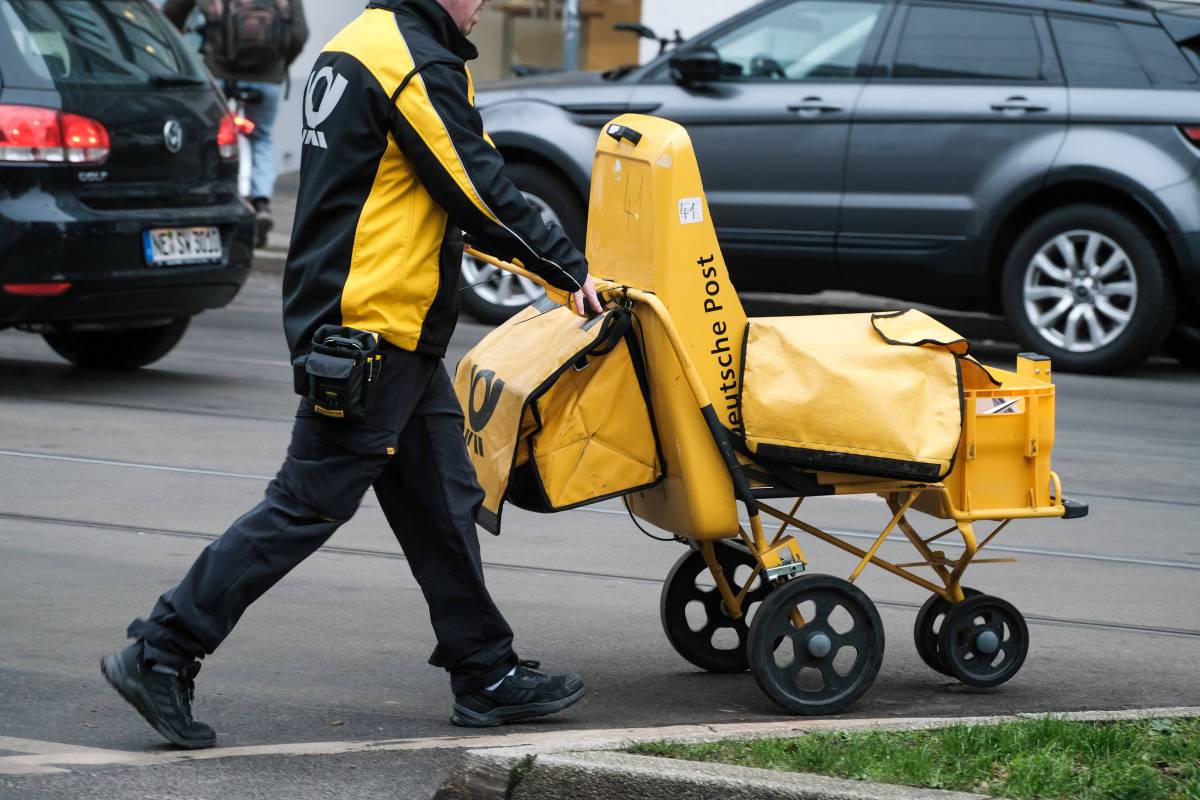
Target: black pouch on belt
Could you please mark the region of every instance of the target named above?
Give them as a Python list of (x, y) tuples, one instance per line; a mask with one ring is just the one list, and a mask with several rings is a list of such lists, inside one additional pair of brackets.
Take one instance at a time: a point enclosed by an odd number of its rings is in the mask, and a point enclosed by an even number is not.
[(336, 419), (359, 419), (365, 416), (373, 398), (375, 384), (382, 367), (382, 356), (379, 352), (378, 338), (375, 334), (346, 327), (326, 325), (318, 329), (314, 336), (310, 353), (299, 357), (293, 362), (296, 391), (308, 400), (317, 414)]

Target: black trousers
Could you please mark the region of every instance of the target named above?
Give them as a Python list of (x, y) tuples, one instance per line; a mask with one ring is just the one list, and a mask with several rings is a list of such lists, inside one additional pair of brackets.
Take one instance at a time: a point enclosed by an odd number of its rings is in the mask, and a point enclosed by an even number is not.
[(215, 651), (251, 603), (326, 542), (339, 527), (353, 516), (368, 488), (374, 485), (378, 500), (426, 598), (437, 642), (429, 663), (449, 671), (454, 694), (472, 693), (499, 680), (516, 664), (511, 630), (486, 590), (474, 517), (483, 497), (465, 447), (463, 415), (441, 360), (384, 346), (384, 362), (371, 410), (362, 421), (333, 420), (314, 414), (306, 402), (300, 403), (285, 464), (267, 488), (264, 500), (203, 551), (179, 585), (161, 595), (149, 618), (132, 622), (128, 636), (142, 640), (147, 659), (178, 668)]

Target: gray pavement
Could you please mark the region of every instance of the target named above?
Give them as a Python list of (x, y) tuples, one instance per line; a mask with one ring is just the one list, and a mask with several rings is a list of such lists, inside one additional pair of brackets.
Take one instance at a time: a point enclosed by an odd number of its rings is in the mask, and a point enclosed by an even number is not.
[[(446, 677), (424, 663), (433, 645), (424, 604), (373, 497), (332, 542), (257, 603), (199, 677), (197, 711), (230, 747), (411, 739), (404, 749), (299, 755), (251, 749), (223, 760), (153, 765), (74, 765), (50, 774), (21, 774), (5, 757), (75, 746), (138, 754), (164, 752), (156, 735), (101, 682), (95, 659), (120, 645), (125, 625), (182, 574), (198, 550), (258, 499), (283, 454), (295, 405), (281, 332), (277, 277), (258, 273), (231, 307), (199, 317), (177, 350), (153, 368), (122, 376), (71, 370), (34, 335), (0, 332), (0, 798), (430, 798), (468, 733), (449, 726)], [(850, 717), (928, 716), (1200, 704), (1200, 581), (1200, 374), (1162, 360), (1121, 378), (1057, 375), (1059, 419), (1055, 463), (1069, 494), (1092, 503), (1092, 516), (1082, 521), (1015, 523), (996, 541), (1019, 565), (976, 567), (969, 583), (1013, 601), (1031, 620), (1029, 661), (1014, 682), (993, 692), (968, 690), (928, 671), (913, 651), (910, 626), (922, 593), (883, 573), (868, 570), (860, 583), (879, 605), (889, 642), (879, 679)], [(491, 587), (517, 630), (521, 656), (582, 672), (593, 688), (589, 698), (565, 715), (510, 731), (517, 736), (605, 728), (756, 721), (780, 718), (749, 677), (699, 674), (671, 650), (658, 627), (659, 583), (682, 549), (641, 537), (614, 503), (553, 516), (510, 511), (503, 538), (483, 537)], [(807, 518), (853, 537), (868, 537), (887, 521), (882, 503), (848, 498), (813, 501)], [(848, 558), (812, 540), (803, 540), (814, 570), (848, 574)], [(450, 365), (489, 329), (465, 320), (454, 339)], [(1010, 364), (1016, 348), (993, 343), (985, 358)], [(905, 553), (889, 542), (884, 554)]]

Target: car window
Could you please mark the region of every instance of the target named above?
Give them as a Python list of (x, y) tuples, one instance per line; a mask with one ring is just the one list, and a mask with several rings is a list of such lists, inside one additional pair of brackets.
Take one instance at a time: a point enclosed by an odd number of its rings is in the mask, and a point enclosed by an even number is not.
[(1130, 44), (1115, 24), (1069, 18), (1051, 17), (1051, 29), (1062, 60), (1067, 82), (1072, 85), (1092, 85), (1122, 87), (1149, 87), (1150, 77), (1142, 67)]
[(712, 44), (725, 64), (728, 80), (755, 79), (798, 80), (824, 78), (852, 77), (855, 73), (867, 42), (882, 9), (882, 3), (865, 0), (800, 0), (753, 19), (745, 25), (718, 38)]
[(1043, 53), (1032, 16), (1024, 13), (938, 6), (913, 5), (909, 10), (900, 39), (892, 72), (893, 77), (923, 79), (1037, 80), (1042, 78)]
[(185, 50), (176, 34), (156, 11), (142, 0), (0, 0), (0, 44), (6, 52), (6, 80), (12, 83), (9, 73), (25, 73), (27, 79), (61, 88), (98, 85), (144, 84), (157, 77), (206, 80), (205, 74), (195, 59)]
[(1120, 29), (1132, 44), (1137, 55), (1143, 66), (1148, 72), (1153, 83), (1157, 85), (1194, 85), (1200, 82), (1196, 71), (1180, 49), (1166, 32), (1160, 28), (1146, 25), (1124, 24)]

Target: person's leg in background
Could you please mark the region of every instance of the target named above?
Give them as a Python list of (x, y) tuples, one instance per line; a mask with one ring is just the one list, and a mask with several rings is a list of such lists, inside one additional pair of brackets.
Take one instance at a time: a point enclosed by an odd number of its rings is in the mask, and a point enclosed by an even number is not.
[(276, 151), (273, 135), (273, 129), (278, 114), (282, 93), (282, 86), (276, 83), (253, 81), (239, 81), (239, 87), (260, 91), (262, 95), (262, 102), (245, 104), (245, 115), (256, 126), (250, 137), (252, 163), (250, 199), (255, 209), (257, 217), (257, 235), (256, 246), (261, 247), (266, 244), (267, 237), (274, 224), (270, 206), (278, 174)]

